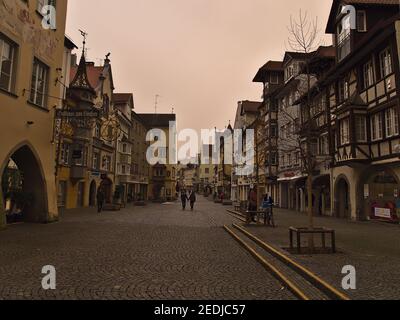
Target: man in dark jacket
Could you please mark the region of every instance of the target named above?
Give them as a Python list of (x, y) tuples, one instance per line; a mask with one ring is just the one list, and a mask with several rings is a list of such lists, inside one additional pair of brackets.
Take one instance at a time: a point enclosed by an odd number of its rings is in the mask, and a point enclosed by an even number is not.
[(188, 198), (187, 197), (186, 191), (185, 190), (181, 190), (181, 196), (182, 210), (186, 210), (186, 206)]
[(103, 190), (99, 188), (98, 192), (97, 193), (97, 201), (98, 209), (98, 213), (101, 213), (104, 205), (105, 197)]

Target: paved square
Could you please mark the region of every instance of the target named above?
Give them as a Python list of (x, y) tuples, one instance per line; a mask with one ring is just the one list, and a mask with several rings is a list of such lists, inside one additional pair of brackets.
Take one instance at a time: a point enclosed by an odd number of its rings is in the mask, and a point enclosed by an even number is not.
[[(225, 214), (224, 208), (200, 197), (196, 212), (182, 211), (177, 203), (166, 205), (150, 204), (146, 207), (129, 207), (119, 212), (105, 212), (98, 215), (94, 209), (74, 210), (61, 214), (61, 222), (49, 225), (40, 225), (28, 224), (12, 226), (0, 234), (0, 299), (260, 299), (294, 299), (293, 295), (281, 286), (279, 282), (238, 245), (221, 227), (233, 223), (233, 218)], [(57, 271), (57, 291), (44, 291), (41, 287), (42, 274), (41, 270), (44, 265), (54, 265)]]

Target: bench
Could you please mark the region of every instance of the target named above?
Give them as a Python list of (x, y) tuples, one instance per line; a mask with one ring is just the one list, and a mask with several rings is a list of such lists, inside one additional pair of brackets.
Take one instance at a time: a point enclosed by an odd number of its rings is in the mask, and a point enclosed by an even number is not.
[(251, 224), (252, 220), (252, 216), (257, 216), (257, 223), (260, 223), (261, 217), (262, 216), (264, 216), (264, 225), (267, 225), (267, 214), (266, 210), (261, 210), (263, 211), (246, 211), (246, 222), (247, 224)]
[(330, 235), (331, 239), (331, 247), (332, 253), (336, 253), (336, 238), (335, 231), (331, 229), (321, 228), (315, 228), (311, 230), (307, 228), (299, 228), (291, 227), (289, 228), (290, 240), (290, 249), (294, 250), (294, 235), (296, 235), (298, 253), (301, 253), (301, 239), (302, 235), (307, 234), (317, 234), (321, 235), (322, 245), (323, 249), (326, 249), (326, 235)]

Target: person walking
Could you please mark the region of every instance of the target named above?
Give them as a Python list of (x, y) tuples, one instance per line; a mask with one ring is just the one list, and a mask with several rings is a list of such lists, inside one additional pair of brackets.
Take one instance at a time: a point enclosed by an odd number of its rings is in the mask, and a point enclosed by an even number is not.
[(184, 211), (186, 210), (186, 206), (188, 198), (185, 190), (181, 190), (181, 196), (182, 210)]
[(190, 194), (189, 195), (188, 199), (190, 203), (191, 211), (195, 210), (194, 209), (195, 204), (197, 199), (196, 198), (196, 194), (194, 190), (191, 190)]
[(103, 209), (105, 198), (105, 196), (103, 190), (100, 188), (99, 187), (97, 194), (96, 198), (97, 198), (98, 213), (101, 213)]

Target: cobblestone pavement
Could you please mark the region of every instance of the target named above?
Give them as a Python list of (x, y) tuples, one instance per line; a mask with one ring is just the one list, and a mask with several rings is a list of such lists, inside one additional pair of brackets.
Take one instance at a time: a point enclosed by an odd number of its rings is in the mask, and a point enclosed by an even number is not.
[[(339, 253), (334, 255), (292, 255), (291, 257), (310, 269), (340, 290), (343, 276), (341, 272), (344, 266), (351, 265), (355, 267), (357, 272), (357, 290), (344, 292), (353, 299), (400, 299), (400, 226), (376, 222), (355, 222), (326, 217), (315, 217), (315, 226), (332, 228), (336, 230), (337, 244)], [(289, 244), (289, 234), (288, 230), (290, 226), (299, 227), (306, 226), (307, 216), (296, 212), (277, 209), (275, 213), (275, 218), (278, 225), (276, 229), (254, 226), (247, 227), (251, 232), (279, 249), (288, 248)], [(316, 238), (316, 245), (321, 245), (320, 239)], [(303, 245), (307, 245), (307, 237)]]
[[(293, 299), (292, 294), (281, 287), (280, 283), (274, 278), (230, 237), (221, 227), (233, 223), (233, 218), (225, 214), (224, 208), (199, 197), (200, 201), (195, 212), (182, 212), (177, 204), (163, 205), (150, 204), (146, 207), (130, 207), (118, 212), (106, 212), (99, 215), (92, 209), (73, 210), (62, 214), (59, 223), (47, 225), (27, 224), (12, 226), (0, 233), (0, 299), (183, 299), (253, 299), (257, 300), (272, 299)], [(57, 271), (57, 291), (45, 291), (41, 289), (41, 268), (46, 265), (54, 265)]]

